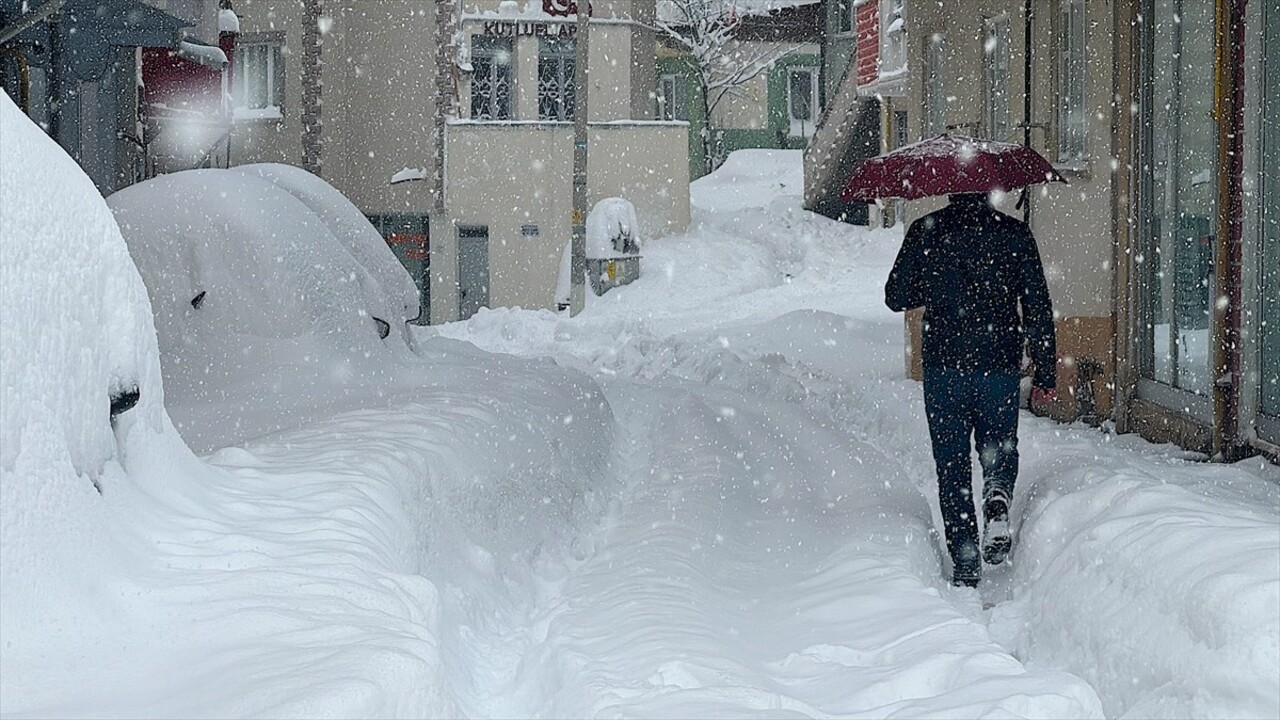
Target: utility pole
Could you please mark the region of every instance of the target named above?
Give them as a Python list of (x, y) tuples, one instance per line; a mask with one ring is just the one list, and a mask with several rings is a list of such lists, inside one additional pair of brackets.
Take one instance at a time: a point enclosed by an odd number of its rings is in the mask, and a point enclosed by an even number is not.
[(454, 232), (447, 216), (445, 172), (447, 119), (456, 115), (456, 88), (455, 77), (457, 14), (456, 0), (435, 0), (436, 54), (435, 58), (434, 105), (431, 139), (431, 207), (428, 219), (428, 247), (423, 269), (421, 307), (428, 317), (420, 319), (430, 325), (432, 308), (431, 287), (432, 283), (431, 270), (437, 262), (441, 247), (445, 246), (445, 238)]
[[(1033, 58), (1033, 27), (1034, 13), (1032, 0), (1024, 0), (1024, 85), (1023, 108), (1023, 142), (1025, 147), (1031, 148), (1032, 80)], [(1023, 189), (1023, 221), (1030, 224), (1031, 204), (1031, 194), (1029, 190)]]
[(588, 77), (589, 21), (590, 7), (589, 0), (577, 0), (574, 73), (574, 126), (573, 141), (574, 145), (572, 183), (570, 315), (575, 316), (585, 308), (587, 183), (588, 133)]

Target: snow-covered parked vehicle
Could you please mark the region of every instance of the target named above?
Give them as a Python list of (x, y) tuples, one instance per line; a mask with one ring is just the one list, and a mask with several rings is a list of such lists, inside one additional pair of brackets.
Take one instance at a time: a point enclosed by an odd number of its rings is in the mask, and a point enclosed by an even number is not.
[[(159, 358), (146, 291), (111, 214), (89, 177), (47, 134), (22, 113), (6, 93), (0, 92), (0, 371), (0, 637), (4, 711), (21, 713), (34, 703), (60, 697), (84, 677), (61, 650), (124, 645), (103, 618), (119, 618), (119, 569), (137, 566), (124, 539), (145, 502), (139, 467), (177, 465), (186, 454), (166, 420)], [(85, 629), (98, 634), (90, 641), (76, 633)]]
[(409, 352), (413, 341), (406, 324), (418, 315), (419, 299), (415, 283), (374, 228), (352, 203), (322, 179), (289, 165), (264, 164), (225, 169), (195, 170), (164, 175), (120, 191), (107, 199), (150, 294), (171, 413), (182, 430), (185, 411), (224, 405), (230, 420), (249, 399), (276, 396), (282, 392), (332, 394), (336, 388), (317, 384), (339, 379), (341, 388), (355, 390), (368, 359)]

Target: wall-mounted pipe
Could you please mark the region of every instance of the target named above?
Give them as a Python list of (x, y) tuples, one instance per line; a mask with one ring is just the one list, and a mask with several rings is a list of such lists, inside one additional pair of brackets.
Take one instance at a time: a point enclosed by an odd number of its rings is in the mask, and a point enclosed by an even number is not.
[[(1031, 147), (1032, 80), (1032, 56), (1033, 0), (1024, 0), (1024, 87), (1023, 110), (1023, 142), (1025, 147)], [(1022, 205), (1024, 222), (1030, 222), (1030, 193), (1024, 190)]]

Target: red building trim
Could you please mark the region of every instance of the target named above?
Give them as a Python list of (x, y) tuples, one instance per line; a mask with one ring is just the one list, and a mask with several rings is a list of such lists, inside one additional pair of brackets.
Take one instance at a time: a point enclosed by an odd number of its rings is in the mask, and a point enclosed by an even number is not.
[(855, 24), (856, 42), (856, 55), (857, 85), (861, 87), (874, 83), (879, 77), (880, 34), (880, 21), (879, 0), (869, 0), (856, 8)]

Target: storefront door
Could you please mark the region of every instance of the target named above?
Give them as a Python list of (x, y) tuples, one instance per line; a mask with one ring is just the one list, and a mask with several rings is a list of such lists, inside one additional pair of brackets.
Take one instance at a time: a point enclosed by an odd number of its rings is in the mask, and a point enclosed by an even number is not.
[(1149, 91), (1146, 101), (1145, 149), (1144, 246), (1138, 271), (1144, 319), (1140, 348), (1142, 376), (1156, 384), (1207, 398), (1211, 392), (1211, 357), (1214, 230), (1217, 180), (1217, 129), (1212, 113), (1214, 98), (1214, 3), (1177, 0), (1151, 0), (1148, 4), (1145, 73)]
[[(1262, 166), (1261, 177), (1262, 189), (1258, 196), (1261, 203), (1259, 245), (1257, 256), (1259, 313), (1258, 332), (1260, 353), (1259, 402), (1261, 414), (1270, 418), (1270, 422), (1259, 422), (1260, 430), (1265, 424), (1274, 429), (1280, 422), (1280, 308), (1280, 7), (1267, 2), (1263, 7), (1265, 29), (1263, 49), (1263, 107), (1261, 115)], [(1263, 438), (1274, 443), (1280, 443), (1280, 437)]]

